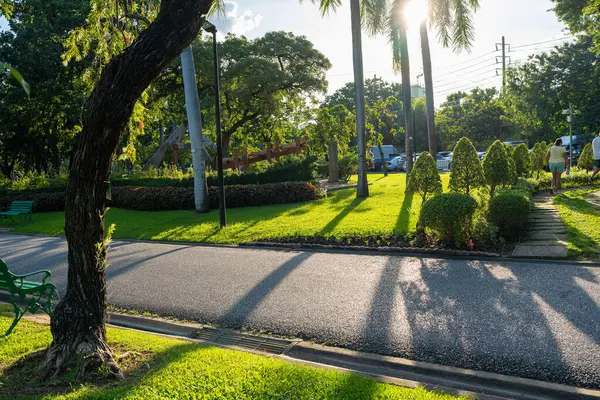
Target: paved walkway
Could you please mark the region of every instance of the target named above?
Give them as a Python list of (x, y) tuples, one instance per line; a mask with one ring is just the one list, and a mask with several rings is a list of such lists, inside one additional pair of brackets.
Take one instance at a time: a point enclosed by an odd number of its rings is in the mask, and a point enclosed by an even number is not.
[[(237, 328), (257, 329), (360, 350), (455, 366), (600, 388), (600, 268), (500, 261), (487, 262), (379, 255), (363, 255), (344, 252), (328, 253), (178, 245), (115, 241), (109, 254), (108, 285), (109, 303), (116, 306)], [(51, 269), (60, 291), (65, 289), (67, 274), (65, 239), (0, 234), (0, 255), (16, 274), (43, 268)]]
[(567, 237), (566, 235), (567, 229), (560, 217), (557, 209), (552, 200), (552, 196), (544, 193), (536, 195), (532, 200), (533, 206), (528, 231), (522, 240), (515, 248), (512, 254), (513, 257), (536, 258), (562, 259), (567, 257), (568, 249)]

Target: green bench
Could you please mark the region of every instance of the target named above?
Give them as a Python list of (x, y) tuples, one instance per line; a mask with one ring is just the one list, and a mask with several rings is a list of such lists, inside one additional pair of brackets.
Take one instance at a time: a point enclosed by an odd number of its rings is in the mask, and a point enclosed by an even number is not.
[(32, 215), (34, 207), (37, 203), (34, 201), (13, 201), (10, 206), (8, 210), (0, 212), (0, 221), (8, 218), (15, 222), (13, 218), (18, 216), (21, 220), (27, 219), (33, 222)]
[[(5, 333), (1, 337), (8, 336), (26, 312), (34, 313), (41, 309), (47, 314), (50, 315), (52, 311), (52, 302), (53, 298), (57, 297), (56, 287), (51, 283), (47, 282), (51, 275), (50, 271), (39, 271), (23, 275), (16, 275), (10, 272), (6, 263), (0, 258), (0, 291), (8, 291), (10, 295), (9, 301), (13, 307), (14, 315), (14, 319), (11, 325)], [(41, 282), (37, 281), (26, 281), (25, 279), (36, 275), (41, 275)], [(19, 303), (24, 304), (22, 308)]]

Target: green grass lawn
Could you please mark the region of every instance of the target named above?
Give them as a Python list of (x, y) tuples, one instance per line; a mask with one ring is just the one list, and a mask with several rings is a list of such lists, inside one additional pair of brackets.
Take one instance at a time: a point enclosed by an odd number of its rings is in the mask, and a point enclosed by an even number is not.
[[(116, 224), (114, 238), (129, 239), (140, 239), (234, 244), (247, 241), (295, 236), (307, 236), (340, 237), (351, 236), (405, 234), (413, 230), (417, 222), (421, 201), (419, 196), (405, 195), (405, 174), (392, 174), (385, 178), (380, 174), (369, 174), (370, 198), (360, 200), (355, 198), (355, 188), (334, 192), (326, 199), (304, 203), (228, 209), (227, 213), (228, 227), (220, 231), (218, 211), (213, 209), (209, 214), (199, 215), (191, 211), (146, 212), (112, 209), (107, 213), (106, 224)], [(13, 232), (63, 235), (64, 219), (63, 213), (41, 213), (34, 215), (35, 223), (14, 225)], [(442, 174), (442, 180), (446, 188), (449, 180), (449, 174)], [(13, 227), (10, 222), (5, 222), (0, 227)]]
[(584, 189), (567, 192), (555, 197), (554, 200), (562, 219), (568, 228), (569, 254), (571, 258), (599, 260), (600, 256), (598, 252), (600, 248), (600, 212), (594, 208), (586, 201), (585, 196), (588, 194), (598, 190), (598, 187), (593, 189)]
[[(26, 398), (31, 399), (145, 399), (362, 399), (451, 399), (455, 397), (421, 389), (409, 389), (381, 383), (356, 375), (298, 365), (280, 360), (237, 351), (215, 348), (128, 330), (108, 329), (109, 344), (117, 352), (132, 352), (121, 362), (126, 378), (122, 381), (94, 380), (76, 383), (65, 378), (52, 382), (35, 381), (39, 375), (38, 364), (43, 358), (33, 358), (25, 363), (16, 362), (19, 358), (33, 351), (47, 347), (51, 340), (48, 326), (22, 320), (11, 336), (0, 340), (0, 399)], [(0, 316), (0, 329), (6, 329), (10, 319)]]

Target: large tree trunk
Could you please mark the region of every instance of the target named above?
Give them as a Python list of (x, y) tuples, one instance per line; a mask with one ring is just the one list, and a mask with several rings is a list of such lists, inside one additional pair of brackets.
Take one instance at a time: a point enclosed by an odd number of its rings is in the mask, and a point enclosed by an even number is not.
[(202, 123), (199, 98), (198, 93), (192, 47), (190, 44), (183, 52), (181, 56), (182, 71), (186, 103), (186, 109), (188, 121), (188, 127), (191, 145), (194, 175), (194, 195), (196, 212), (200, 213), (208, 211), (209, 207), (208, 202), (205, 163), (205, 148), (203, 144), (202, 131)]
[(100, 79), (87, 102), (83, 119), (83, 128), (71, 166), (66, 195), (65, 230), (68, 243), (68, 281), (66, 294), (56, 308), (51, 319), (51, 329), (53, 341), (47, 353), (46, 366), (46, 376), (57, 375), (68, 362), (78, 362), (80, 374), (90, 363), (103, 365), (116, 374), (120, 373), (106, 341), (106, 283), (105, 270), (106, 248), (104, 244), (104, 210), (111, 166), (116, 149), (137, 99), (163, 69), (181, 53), (197, 35), (212, 0), (163, 0), (159, 14), (154, 22), (141, 34), (136, 42), (104, 67)]
[(423, 62), (423, 71), (425, 84), (426, 98), (427, 120), (428, 138), (429, 152), (435, 159), (437, 151), (436, 145), (435, 122), (434, 97), (432, 70), (430, 47), (428, 36), (427, 20), (423, 20), (420, 27), (421, 46)]
[(328, 183), (335, 183), (339, 181), (339, 165), (338, 148), (338, 144), (337, 140), (330, 140), (328, 147), (328, 156), (329, 174), (329, 178)]
[(381, 143), (378, 143), (378, 151), (379, 151), (382, 162), (382, 168), (384, 175), (384, 177), (387, 177), (388, 175), (387, 163), (385, 159), (384, 154)]
[(363, 71), (362, 42), (360, 7), (359, 0), (350, 0), (351, 14), (352, 39), (353, 45), (353, 57), (354, 77), (356, 101), (356, 125), (358, 149), (358, 175), (357, 198), (367, 198), (369, 194), (367, 177), (366, 156), (365, 108), (364, 77)]
[[(411, 91), (410, 68), (409, 54), (407, 40), (407, 26), (404, 14), (398, 21), (400, 48), (401, 76), (402, 80), (403, 102), (403, 108), (405, 120), (405, 141), (406, 163), (406, 178), (407, 184), (413, 164), (413, 147), (414, 133)], [(407, 0), (396, 0), (396, 10), (403, 10), (406, 8)]]

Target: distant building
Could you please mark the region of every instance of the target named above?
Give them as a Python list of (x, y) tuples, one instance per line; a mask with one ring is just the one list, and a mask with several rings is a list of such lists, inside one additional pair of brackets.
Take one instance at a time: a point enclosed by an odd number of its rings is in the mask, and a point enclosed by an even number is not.
[(418, 85), (412, 85), (411, 88), (411, 97), (420, 99), (425, 97), (425, 90), (422, 86)]

